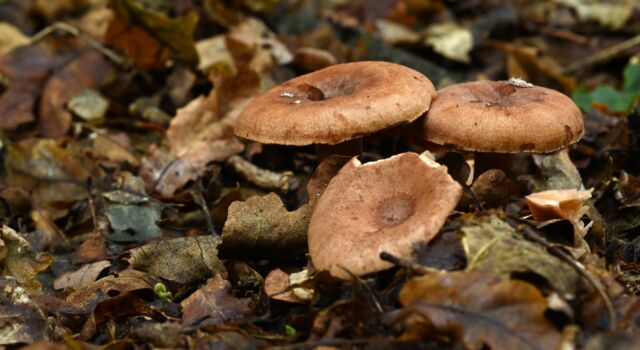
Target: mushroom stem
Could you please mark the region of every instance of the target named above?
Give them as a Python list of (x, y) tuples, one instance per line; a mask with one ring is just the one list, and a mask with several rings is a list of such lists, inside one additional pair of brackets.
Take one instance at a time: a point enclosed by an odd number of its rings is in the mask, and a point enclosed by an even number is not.
[(362, 136), (354, 139), (349, 140), (336, 144), (332, 145), (328, 144), (315, 144), (315, 148), (318, 159), (319, 162), (331, 155), (348, 156), (348, 157), (357, 156), (361, 156), (363, 149), (363, 145)]

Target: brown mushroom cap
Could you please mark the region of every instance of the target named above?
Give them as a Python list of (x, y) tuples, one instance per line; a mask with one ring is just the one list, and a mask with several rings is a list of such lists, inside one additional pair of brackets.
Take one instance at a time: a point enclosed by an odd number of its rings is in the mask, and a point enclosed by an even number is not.
[(404, 66), (387, 62), (366, 61), (334, 65), (290, 80), (273, 88), (263, 95), (253, 100), (241, 113), (235, 125), (235, 134), (241, 137), (261, 142), (288, 145), (335, 144), (399, 124), (412, 121), (427, 111), (432, 100), (435, 96), (435, 89), (429, 79), (420, 73)]
[(390, 268), (391, 264), (380, 259), (379, 254), (384, 251), (403, 258), (409, 258), (415, 243), (429, 241), (436, 235), (459, 200), (462, 192), (461, 186), (447, 174), (446, 168), (442, 166), (435, 168), (417, 154), (408, 152), (387, 159), (361, 165), (357, 158), (352, 158), (331, 181), (318, 201), (311, 218), (308, 233), (309, 252), (314, 267), (319, 270), (327, 270), (335, 277), (350, 279), (350, 275), (339, 266), (344, 267), (356, 275), (362, 275)]
[(426, 139), (437, 144), (450, 144), (458, 148), (471, 151), (512, 153), (521, 152), (552, 152), (578, 141), (582, 136), (585, 129), (581, 112), (572, 100), (560, 92), (542, 87), (520, 87), (505, 81), (477, 81), (452, 85), (439, 91), (437, 97), (433, 102), (425, 119), (425, 133)]

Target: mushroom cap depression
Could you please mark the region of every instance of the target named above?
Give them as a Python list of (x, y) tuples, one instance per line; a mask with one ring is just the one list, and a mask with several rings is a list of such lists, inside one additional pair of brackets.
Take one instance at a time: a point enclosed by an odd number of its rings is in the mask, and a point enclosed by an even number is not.
[(240, 114), (235, 125), (235, 132), (238, 136), (259, 142), (287, 145), (334, 144), (362, 136), (393, 126), (412, 121), (427, 111), (432, 100), (435, 96), (435, 88), (429, 79), (419, 72), (404, 66), (392, 63), (379, 61), (366, 61), (334, 65), (290, 80), (273, 88), (263, 95), (254, 99)]
[(546, 153), (555, 151), (576, 142), (583, 136), (584, 124), (581, 112), (571, 99), (558, 91), (538, 86), (521, 87), (506, 81), (477, 81), (452, 85), (439, 91), (425, 118), (425, 135), (427, 140), (441, 145), (450, 144), (460, 149), (472, 151), (509, 153), (528, 152)]
[(418, 154), (407, 152), (382, 160), (361, 165), (357, 158), (352, 158), (331, 181), (318, 201), (311, 218), (308, 233), (309, 255), (316, 270), (326, 270), (335, 277), (349, 280), (350, 276), (341, 266), (358, 276), (387, 269), (393, 265), (380, 259), (379, 254), (384, 251), (402, 258), (410, 258), (415, 243), (430, 241), (439, 231), (448, 216), (455, 207), (462, 193), (462, 187), (449, 176), (445, 166), (433, 167)]

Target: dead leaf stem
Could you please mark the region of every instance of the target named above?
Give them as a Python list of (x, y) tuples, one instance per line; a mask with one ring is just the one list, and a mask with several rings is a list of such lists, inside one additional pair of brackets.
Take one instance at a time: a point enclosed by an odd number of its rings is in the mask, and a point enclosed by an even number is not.
[(640, 34), (639, 34), (631, 38), (615, 45), (611, 46), (583, 59), (569, 65), (563, 69), (563, 74), (570, 74), (584, 69), (590, 66), (607, 61), (621, 52), (631, 48), (640, 44)]

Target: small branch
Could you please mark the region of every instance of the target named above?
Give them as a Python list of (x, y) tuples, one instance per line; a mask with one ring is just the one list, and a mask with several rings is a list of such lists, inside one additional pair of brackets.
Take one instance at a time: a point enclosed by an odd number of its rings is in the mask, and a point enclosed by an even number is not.
[(195, 201), (201, 208), (205, 215), (205, 220), (207, 228), (207, 233), (211, 235), (218, 235), (213, 224), (210, 211), (208, 207), (205, 199), (203, 194), (204, 190), (201, 179), (198, 179), (195, 184), (195, 191), (192, 192)]
[(271, 190), (277, 190), (284, 193), (295, 191), (300, 185), (300, 181), (290, 172), (279, 173), (260, 168), (248, 161), (238, 155), (234, 155), (227, 160), (227, 164), (231, 166), (235, 171), (237, 173), (253, 184), (259, 187)]
[(620, 43), (600, 51), (594, 54), (576, 62), (569, 65), (563, 69), (562, 74), (570, 74), (596, 64), (604, 62), (612, 58), (621, 52), (640, 44), (640, 34), (639, 34), (631, 38)]
[(89, 35), (83, 32), (78, 28), (67, 23), (63, 22), (56, 22), (51, 25), (43, 29), (34, 35), (31, 39), (31, 45), (36, 44), (57, 31), (65, 32), (85, 42), (96, 50), (100, 52), (117, 65), (125, 67), (127, 66), (127, 59), (111, 50)]
[(386, 252), (380, 252), (380, 259), (388, 262), (394, 265), (399, 266), (408, 270), (412, 273), (420, 276), (428, 274), (438, 273), (439, 271), (436, 269), (430, 268), (399, 257), (398, 257)]

